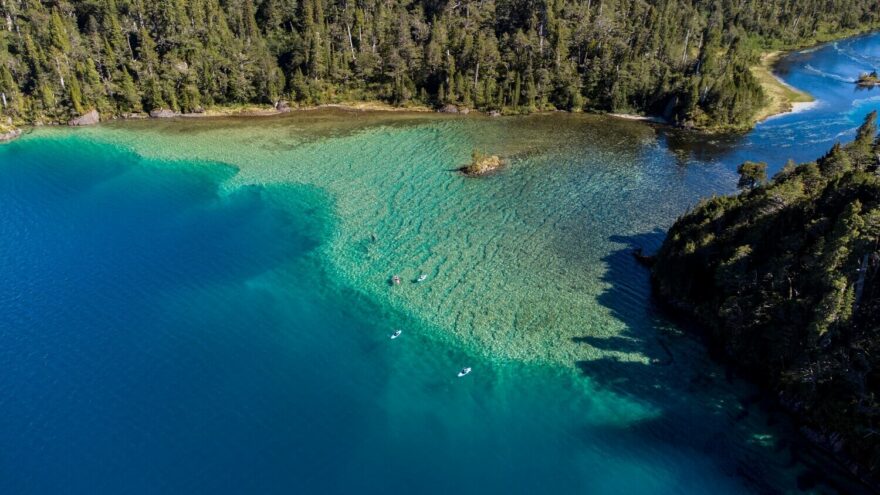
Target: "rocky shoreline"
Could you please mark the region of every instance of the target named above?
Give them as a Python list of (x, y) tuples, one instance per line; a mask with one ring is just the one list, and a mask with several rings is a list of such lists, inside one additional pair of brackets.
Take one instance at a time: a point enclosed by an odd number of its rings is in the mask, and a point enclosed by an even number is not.
[(19, 128), (9, 128), (5, 127), (0, 130), (0, 143), (8, 142), (13, 140), (20, 136), (22, 132)]
[[(108, 116), (100, 114), (96, 108), (77, 116), (73, 117), (66, 121), (43, 121), (28, 123), (18, 121), (18, 124), (37, 126), (48, 125), (88, 126), (112, 120), (136, 120), (181, 118), (262, 117), (277, 116), (293, 112), (310, 111), (325, 109), (338, 109), (362, 112), (403, 112), (436, 113), (467, 116), (473, 114), (494, 118), (504, 115), (523, 115), (562, 112), (564, 110), (539, 110), (527, 113), (506, 113), (502, 110), (480, 111), (466, 106), (449, 104), (436, 108), (421, 106), (395, 106), (379, 101), (360, 101), (303, 106), (293, 105), (285, 100), (280, 100), (271, 105), (248, 105), (208, 108), (198, 107), (187, 113), (168, 108), (156, 108), (147, 112), (139, 112), (116, 114)], [(657, 116), (652, 116), (597, 112), (611, 117), (686, 128)], [(21, 130), (13, 131), (16, 127), (10, 122), (6, 133), (0, 127), (0, 143), (12, 140), (21, 135)], [(711, 129), (691, 128), (696, 131), (712, 131)], [(487, 172), (475, 172), (466, 175), (480, 175)], [(490, 166), (492, 171), (501, 165)], [(463, 172), (466, 167), (459, 169)]]

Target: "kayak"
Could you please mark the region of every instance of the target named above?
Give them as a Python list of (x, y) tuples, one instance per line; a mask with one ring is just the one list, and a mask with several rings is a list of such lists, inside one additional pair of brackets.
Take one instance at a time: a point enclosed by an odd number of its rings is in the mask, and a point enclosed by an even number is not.
[(463, 377), (470, 373), (471, 372), (471, 368), (469, 367), (465, 367), (458, 373), (458, 377)]

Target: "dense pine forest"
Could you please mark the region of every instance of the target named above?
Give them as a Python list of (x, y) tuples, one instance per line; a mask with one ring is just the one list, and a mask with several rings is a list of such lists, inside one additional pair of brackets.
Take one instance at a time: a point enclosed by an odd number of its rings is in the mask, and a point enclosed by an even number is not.
[(521, 112), (552, 109), (639, 112), (663, 115), (682, 125), (732, 127), (747, 125), (765, 95), (747, 68), (755, 63), (760, 49), (798, 45), (878, 25), (880, 6), (875, 0), (327, 0), (0, 0), (0, 103), (3, 115), (17, 122), (62, 122), (96, 108), (104, 118), (161, 109), (190, 113), (206, 107), (241, 104), (274, 104), (283, 100), (304, 104), (377, 99), (396, 105), (458, 105), (476, 109)]
[(880, 475), (880, 175), (877, 170), (880, 151), (875, 112), (868, 115), (854, 142), (844, 146), (836, 145), (818, 161), (797, 165), (789, 163), (768, 183), (765, 163), (746, 162), (740, 167), (742, 194), (706, 200), (676, 222), (655, 259), (653, 271), (656, 291), (666, 302), (690, 315), (709, 328), (712, 340), (740, 369), (778, 393), (782, 403), (795, 412), (810, 437), (856, 461), (875, 476)]

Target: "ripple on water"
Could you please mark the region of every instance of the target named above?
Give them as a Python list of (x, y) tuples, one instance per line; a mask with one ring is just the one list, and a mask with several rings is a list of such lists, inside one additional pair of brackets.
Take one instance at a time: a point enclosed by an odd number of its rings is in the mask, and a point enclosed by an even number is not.
[[(659, 146), (652, 128), (643, 124), (591, 116), (550, 116), (519, 119), (464, 119), (382, 116), (374, 124), (310, 135), (289, 131), (306, 126), (261, 125), (263, 121), (211, 127), (200, 121), (192, 131), (186, 124), (132, 133), (126, 126), (89, 132), (94, 137), (128, 145), (143, 154), (216, 160), (236, 166), (239, 171), (227, 188), (253, 183), (293, 182), (318, 186), (332, 197), (338, 230), (322, 253), (344, 282), (425, 320), (484, 355), (499, 359), (547, 360), (570, 364), (578, 360), (598, 358), (609, 353), (601, 348), (572, 341), (579, 336), (614, 337), (633, 323), (620, 313), (644, 314), (644, 288), (631, 297), (624, 289), (613, 311), (601, 299), (611, 285), (605, 277), (608, 253), (632, 248), (613, 237), (639, 234), (670, 223), (674, 216), (700, 197), (699, 187), (715, 188), (730, 177), (709, 166), (694, 170), (670, 166), (671, 155)], [(470, 180), (452, 171), (466, 161), (474, 147), (510, 158), (507, 170), (491, 177)], [(644, 274), (635, 264), (616, 283), (644, 287)], [(618, 358), (645, 362), (647, 358), (639, 352), (613, 352)], [(405, 282), (396, 288), (386, 284), (391, 274), (399, 274)], [(422, 272), (430, 275), (424, 283), (411, 283)], [(152, 149), (152, 139), (161, 139), (162, 149)]]
[[(620, 492), (635, 485), (673, 494), (718, 485), (718, 492), (737, 493), (739, 470), (754, 475), (758, 486), (788, 483), (787, 457), (768, 453), (776, 444), (754, 444), (750, 436), (767, 434), (766, 419), (739, 402), (743, 384), (728, 381), (704, 354), (704, 349), (652, 310), (647, 275), (629, 253), (633, 247), (658, 248), (664, 227), (708, 190), (726, 190), (735, 179), (729, 167), (676, 150), (650, 125), (591, 116), (558, 115), (517, 119), (477, 119), (377, 116), (375, 121), (341, 122), (337, 130), (322, 116), (316, 131), (306, 117), (292, 117), (293, 133), (284, 119), (237, 123), (160, 123), (155, 127), (113, 126), (64, 132), (57, 138), (71, 149), (107, 141), (156, 159), (158, 168), (174, 169), (182, 158), (201, 160), (184, 166), (222, 175), (222, 195), (212, 180), (204, 198), (237, 218), (246, 219), (248, 205), (278, 202), (279, 208), (258, 209), (254, 232), (229, 237), (215, 260), (192, 251), (181, 268), (219, 264), (207, 272), (236, 272), (252, 298), (229, 305), (240, 292), (200, 281), (189, 282), (179, 273), (156, 274), (158, 279), (185, 281), (161, 306), (200, 315), (206, 329), (233, 321), (235, 332), (247, 332), (252, 317), (264, 332), (306, 319), (311, 325), (254, 360), (283, 377), (265, 379), (270, 404), (280, 399), (289, 417), (265, 417), (266, 401), (242, 410), (258, 431), (278, 429), (288, 446), (307, 429), (322, 438), (307, 444), (318, 451), (356, 443), (341, 462), (383, 469), (369, 445), (383, 445), (383, 453), (403, 458), (415, 450), (438, 461), (405, 469), (399, 483), (429, 480), (454, 485), (487, 460), (478, 456), (496, 447), (513, 450), (502, 457), (527, 463), (534, 449), (553, 461), (535, 465), (532, 480), (559, 479), (560, 468), (571, 473), (559, 486)], [(282, 267), (241, 274), (265, 257), (266, 231), (291, 236), (313, 208), (319, 238), (309, 249), (310, 277), (291, 277)], [(454, 172), (475, 147), (510, 158), (507, 169), (490, 177), (470, 180)], [(205, 332), (171, 337), (156, 354), (170, 367), (179, 345), (216, 352)], [(474, 388), (453, 387), (437, 370), (456, 369), (462, 362), (475, 363)], [(402, 345), (389, 350), (376, 342), (375, 327), (407, 328)], [(332, 293), (327, 316), (305, 306), (315, 293)], [(431, 453), (411, 443), (428, 431), (439, 432)], [(198, 399), (193, 411), (215, 403), (210, 390), (187, 390)], [(458, 476), (446, 479), (423, 467), (451, 463)], [(512, 445), (507, 439), (509, 427), (520, 428), (525, 439)], [(211, 217), (200, 210), (193, 224), (210, 230)], [(393, 288), (386, 282), (394, 272), (403, 276), (404, 284)], [(301, 220), (286, 222), (283, 211), (293, 208)], [(42, 130), (35, 135), (49, 143), (57, 131)], [(314, 479), (331, 478), (327, 466), (319, 466)], [(494, 486), (512, 483), (499, 469)], [(449, 340), (456, 346), (426, 345), (428, 340)], [(314, 415), (297, 407), (305, 401), (316, 406)], [(232, 338), (245, 351), (251, 338)], [(421, 272), (430, 275), (424, 283), (412, 282)], [(277, 357), (275, 352), (292, 352), (292, 359)], [(555, 363), (563, 366), (534, 366), (528, 362)], [(201, 376), (187, 386), (215, 379)], [(154, 292), (141, 286), (143, 298)], [(708, 146), (724, 147), (723, 139)]]
[[(647, 275), (629, 253), (633, 247), (658, 248), (666, 226), (702, 196), (733, 191), (736, 165), (746, 159), (767, 160), (775, 171), (789, 158), (814, 160), (834, 138), (846, 137), (876, 102), (846, 82), (862, 63), (825, 47), (790, 58), (785, 79), (828, 104), (765, 122), (747, 136), (704, 136), (598, 116), (561, 114), (499, 119), (394, 113), (312, 112), (277, 118), (133, 122), (72, 130), (42, 129), (23, 139), (57, 140), (97, 158), (107, 192), (124, 186), (132, 205), (115, 227), (133, 235), (132, 224), (151, 225), (135, 179), (100, 142), (128, 148), (168, 171), (180, 166), (220, 175), (202, 190), (184, 174), (165, 184), (171, 210), (179, 187), (206, 203), (187, 220), (148, 232), (155, 239), (191, 241), (189, 230), (205, 229), (223, 241), (214, 257), (187, 250), (184, 263), (158, 267), (154, 279), (181, 282), (160, 306), (204, 326), (161, 336), (143, 369), (201, 373), (172, 396), (158, 392), (159, 412), (173, 418), (158, 447), (166, 449), (166, 437), (183, 446), (238, 445), (260, 448), (249, 467), (330, 492), (365, 472), (383, 473), (370, 486), (410, 491), (425, 482), (446, 494), (470, 479), (515, 491), (558, 480), (557, 490), (626, 493), (640, 487), (653, 493), (742, 492), (742, 477), (752, 490), (773, 493), (793, 486), (791, 476), (803, 472), (798, 449), (787, 450), (769, 416), (757, 411), (748, 390), (709, 361), (702, 347), (652, 309)], [(283, 266), (249, 271), (264, 260), (283, 260), (302, 220), (311, 218), (321, 226), (296, 278)], [(475, 148), (507, 157), (510, 166), (492, 176), (472, 181), (453, 172)], [(156, 293), (150, 286), (128, 287), (111, 262), (110, 255), (89, 257), (88, 265), (112, 272), (109, 298), (126, 292), (136, 304)], [(45, 196), (61, 197), (82, 178), (74, 167), (43, 176)], [(218, 413), (228, 407), (218, 386), (231, 379), (235, 414), (248, 421), (234, 439)], [(146, 398), (114, 386), (131, 380), (133, 361), (121, 360), (118, 381), (102, 385), (125, 407)], [(50, 408), (17, 406), (23, 431), (54, 426)], [(39, 236), (25, 221), (44, 197), (39, 194), (7, 218), (23, 236)], [(473, 388), (455, 387), (437, 371), (456, 367), (474, 361)], [(90, 417), (100, 417), (84, 388), (66, 387), (60, 410), (85, 403)], [(194, 267), (235, 276), (245, 292), (198, 277), (186, 277)], [(14, 309), (25, 301), (52, 302), (34, 279), (32, 293), (0, 295)], [(374, 334), (399, 325), (407, 329), (402, 346), (380, 347)], [(75, 435), (105, 426), (83, 422), (88, 428), (59, 429), (69, 445), (94, 445)], [(214, 326), (237, 332), (228, 349), (211, 340)], [(241, 223), (242, 235), (225, 237), (219, 212)], [(92, 341), (79, 351), (85, 363), (102, 362)], [(158, 329), (173, 323), (166, 314), (144, 306)], [(415, 451), (425, 458), (399, 470), (386, 459), (407, 459)], [(234, 470), (224, 469), (201, 481), (219, 486)], [(92, 464), (120, 457), (94, 451), (83, 459)], [(85, 368), (69, 363), (52, 373), (63, 378)], [(86, 316), (103, 314), (96, 301), (82, 301)], [(128, 317), (116, 314), (103, 323), (126, 329)], [(530, 466), (529, 476), (511, 476), (509, 466)], [(861, 37), (844, 48), (861, 51), (871, 42)], [(130, 432), (147, 446), (160, 437)], [(51, 146), (38, 146), (46, 155), (35, 161), (53, 162)], [(390, 288), (388, 278), (397, 272), (405, 282)], [(260, 338), (251, 338), (252, 321), (260, 321)], [(177, 376), (170, 374), (164, 387), (179, 388)], [(287, 327), (319, 329), (295, 333), (274, 330)], [(151, 257), (150, 250), (128, 250), (131, 256)], [(284, 220), (293, 200), (297, 221)], [(429, 449), (420, 443), (428, 431), (434, 435)], [(429, 345), (431, 339), (455, 342), (453, 346)], [(430, 277), (421, 284), (411, 282), (422, 272)], [(255, 208), (278, 201), (278, 208)]]

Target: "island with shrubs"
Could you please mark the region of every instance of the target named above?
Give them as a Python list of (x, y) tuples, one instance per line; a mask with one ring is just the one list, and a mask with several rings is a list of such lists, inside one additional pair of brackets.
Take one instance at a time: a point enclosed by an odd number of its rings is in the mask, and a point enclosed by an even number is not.
[(458, 170), (463, 174), (470, 177), (477, 177), (489, 174), (498, 170), (505, 164), (499, 156), (486, 154), (478, 150), (473, 150), (471, 157), (471, 162)]
[(877, 71), (873, 71), (869, 73), (862, 73), (857, 80), (856, 84), (861, 87), (873, 87), (880, 84), (880, 77), (878, 77)]

